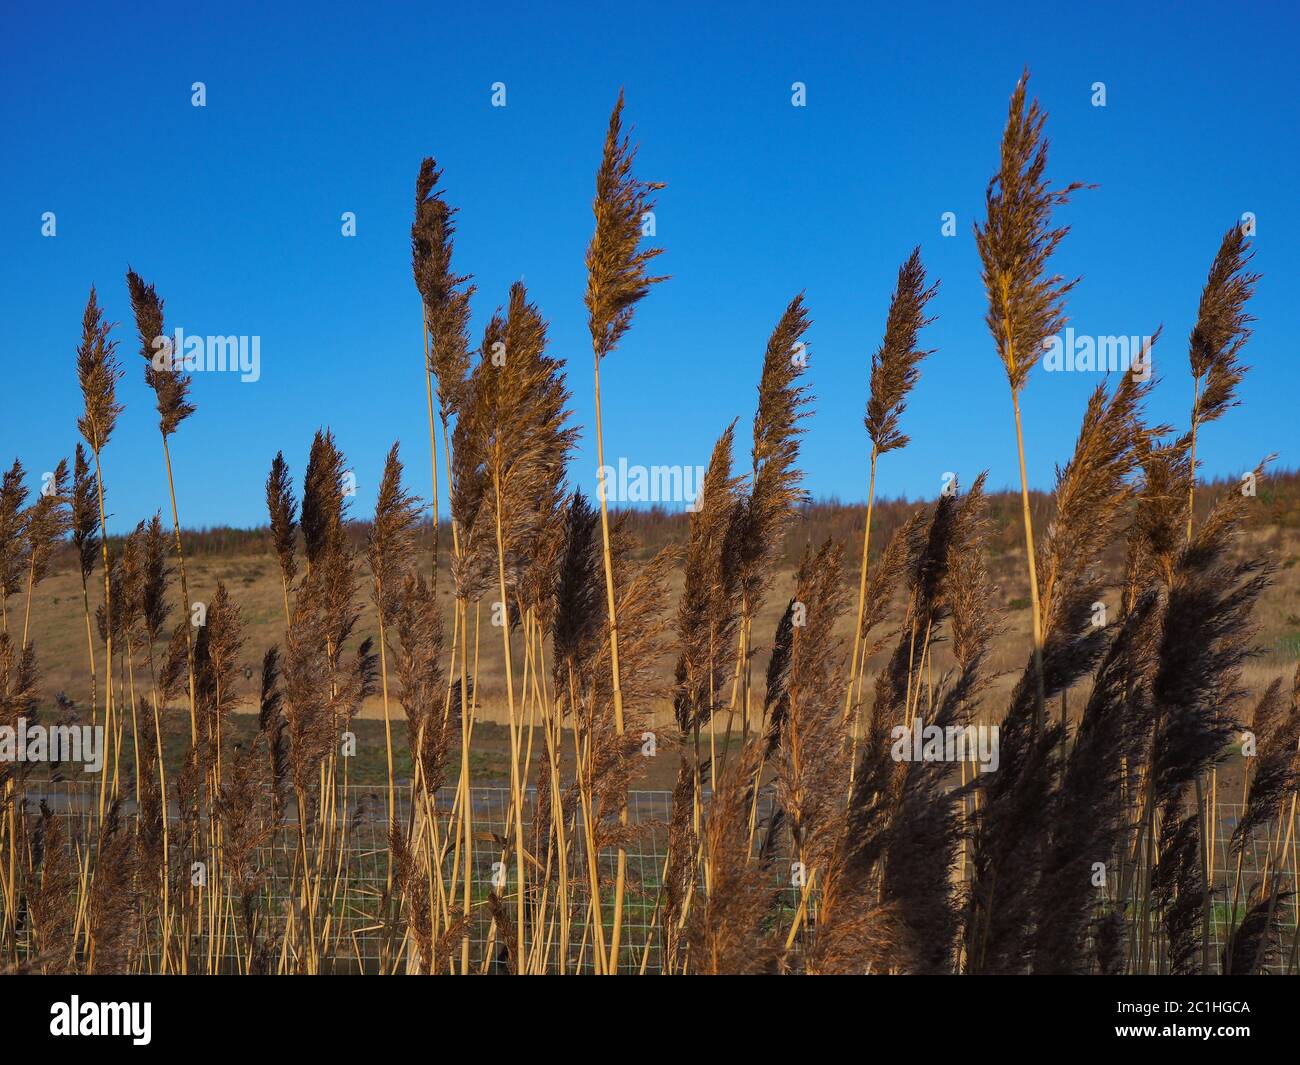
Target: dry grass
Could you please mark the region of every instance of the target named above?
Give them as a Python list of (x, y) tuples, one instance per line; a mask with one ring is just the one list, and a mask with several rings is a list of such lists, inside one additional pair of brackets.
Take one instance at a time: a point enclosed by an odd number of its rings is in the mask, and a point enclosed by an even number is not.
[[(1095, 391), (1050, 495), (1028, 490), (1018, 397), (1047, 337), (1062, 327), (1071, 283), (1050, 273), (1049, 260), (1067, 232), (1051, 216), (1079, 186), (1048, 183), (1044, 116), (1023, 78), (1016, 87), (977, 239), (989, 301), (987, 323), (1013, 395), (1022, 490), (989, 495), (983, 480), (925, 503), (875, 500), (876, 461), (908, 443), (905, 406), (929, 352), (918, 345), (937, 291), (915, 251), (901, 266), (865, 394), (870, 457), (866, 508), (809, 504), (802, 485), (800, 435), (813, 410), (802, 341), (811, 323), (803, 293), (787, 303), (755, 368), (758, 393), (747, 462), (735, 463), (737, 419), (725, 424), (692, 515), (624, 514), (568, 490), (565, 467), (576, 436), (565, 364), (547, 351), (547, 321), (519, 283), (470, 349), (469, 278), (453, 268), (454, 216), (432, 158), (420, 164), (411, 232), (433, 478), (446, 477), (452, 508), (447, 526), (409, 493), (397, 444), (388, 452), (372, 519), (349, 514), (344, 458), (327, 428), (310, 443), (299, 497), (283, 451), (270, 463), (265, 533), (185, 533), (178, 515), (145, 517), (127, 537), (101, 538), (117, 403), (116, 340), (92, 289), (77, 351), (83, 446), (34, 499), (16, 462), (0, 485), (0, 725), (86, 721), (107, 733), (96, 799), (65, 822), (44, 807), (51, 771), (0, 760), (0, 965), (22, 971), (324, 973), (355, 967), (388, 973), (1182, 973), (1295, 971), (1300, 702), (1296, 479), (1259, 471), (1260, 495), (1196, 484), (1196, 429), (1234, 406), (1254, 284), (1245, 239), (1231, 229), (1213, 259), (1188, 351), (1196, 398), (1185, 433), (1145, 420), (1151, 385), (1129, 374)], [(619, 94), (597, 169), (585, 300), (592, 340), (597, 450), (602, 467), (601, 372), (655, 283), (640, 226), (661, 184), (638, 179)], [(127, 286), (175, 499), (168, 441), (192, 412), (185, 373), (154, 358), (164, 302), (134, 271)], [(998, 767), (950, 757), (912, 761), (898, 727), (997, 727)], [(638, 873), (627, 862), (649, 828), (629, 817), (631, 789), (647, 779), (672, 787), (666, 849)], [(384, 797), (377, 875), (357, 878), (363, 812), (348, 802), (361, 768)], [(499, 778), (507, 795), (503, 820), (484, 823), (474, 786)], [(1241, 822), (1221, 824), (1219, 788), (1241, 789)], [(1261, 834), (1268, 842), (1255, 870), (1239, 860)], [(1233, 875), (1215, 875), (1218, 851), (1240, 856)], [(357, 916), (379, 946), (361, 957)]]

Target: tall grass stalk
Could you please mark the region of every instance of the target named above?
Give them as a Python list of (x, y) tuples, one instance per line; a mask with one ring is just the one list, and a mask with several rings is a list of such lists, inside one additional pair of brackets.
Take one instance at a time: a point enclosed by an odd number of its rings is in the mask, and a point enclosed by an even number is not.
[[(598, 467), (600, 471), (599, 497), (609, 631), (612, 700), (617, 735), (624, 732), (624, 708), (620, 674), (617, 614), (607, 506), (600, 376), (601, 361), (614, 350), (630, 326), (635, 307), (652, 285), (666, 278), (647, 275), (646, 267), (663, 249), (638, 250), (645, 215), (654, 209), (653, 194), (664, 186), (660, 183), (638, 181), (631, 171), (636, 152), (620, 129), (624, 97), (621, 90), (607, 129), (593, 205), (596, 227), (586, 255), (588, 280), (585, 300), (593, 349), (593, 394)], [(626, 876), (626, 849), (620, 846), (618, 851), (613, 920), (609, 952), (609, 971), (617, 972), (623, 917), (623, 904)], [(627, 824), (626, 807), (620, 811), (620, 822)]]
[[(145, 361), (145, 382), (155, 391), (179, 571), (183, 616), (188, 616), (194, 607), (190, 598), (169, 444), (169, 438), (184, 420), (196, 411), (187, 398), (191, 380), (182, 370), (178, 352), (172, 350), (172, 342), (164, 330), (163, 303), (154, 286), (145, 282), (135, 271), (128, 269), (127, 283), (140, 341), (140, 352)], [(193, 637), (187, 628), (190, 715), (192, 742), (197, 742), (198, 734), (194, 647)]]
[[(920, 362), (931, 353), (917, 348), (917, 339), (921, 328), (934, 320), (925, 315), (926, 306), (938, 290), (938, 284), (927, 287), (925, 270), (917, 247), (899, 270), (887, 317), (884, 338), (880, 347), (872, 356), (867, 411), (864, 419), (871, 445), (867, 502), (859, 580), (857, 611), (845, 693), (844, 716), (853, 723), (853, 748), (856, 752), (857, 715), (854, 711), (854, 684), (864, 664), (861, 660), (864, 636), (863, 629), (866, 614), (871, 532), (878, 460), (881, 455), (906, 446), (909, 438), (898, 428), (908, 395), (918, 379)], [(853, 767), (850, 759), (849, 774), (852, 779)]]
[(986, 321), (1009, 381), (1015, 428), (1032, 618), (1037, 697), (1037, 728), (1041, 728), (1045, 707), (1043, 667), (1044, 636), (1019, 395), (1032, 369), (1042, 357), (1045, 341), (1065, 326), (1064, 298), (1076, 283), (1047, 273), (1048, 262), (1069, 229), (1051, 227), (1052, 210), (1068, 201), (1073, 192), (1085, 186), (1078, 183), (1052, 190), (1045, 177), (1048, 142), (1042, 134), (1046, 119), (1036, 100), (1026, 104), (1027, 70), (1013, 92), (1002, 142), (1000, 166), (986, 191), (986, 221), (974, 228), (989, 305)]

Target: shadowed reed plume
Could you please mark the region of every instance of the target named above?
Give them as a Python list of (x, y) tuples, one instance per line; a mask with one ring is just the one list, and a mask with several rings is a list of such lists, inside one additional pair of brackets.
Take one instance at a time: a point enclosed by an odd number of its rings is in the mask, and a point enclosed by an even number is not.
[(62, 818), (53, 814), (46, 803), (41, 801), (38, 849), (42, 855), (40, 883), (32, 893), (28, 903), (34, 941), (33, 955), (42, 960), (40, 971), (48, 975), (64, 974), (73, 969), (76, 963), (74, 930), (79, 882), (79, 873), (68, 846), (67, 831)]
[(280, 686), (280, 654), (278, 646), (273, 645), (264, 654), (262, 660), (258, 717), (258, 731), (265, 739), (269, 770), (268, 783), (272, 798), (271, 817), (277, 826), (283, 821), (287, 798), (287, 788), (289, 771), (287, 738), (285, 734), (285, 720), (282, 707), (283, 697)]
[[(950, 523), (937, 513), (922, 565), (914, 568), (911, 633), (922, 633), (920, 640), (907, 636), (909, 651), (920, 665), (911, 681), (911, 709), (903, 714), (915, 730), (923, 724), (958, 734), (963, 744), (958, 757), (974, 760), (976, 739), (967, 729), (980, 694), (989, 680), (985, 670), (987, 646), (1000, 627), (990, 598), (991, 586), (981, 560), (988, 508), (982, 472), (965, 495), (959, 497)], [(946, 780), (952, 766), (944, 761), (897, 761), (889, 797), (893, 807), (882, 871), (883, 900), (897, 908), (902, 961), (890, 963), (891, 971), (944, 974), (954, 971), (961, 922), (957, 870), (966, 831), (961, 804), (967, 789), (951, 788)], [(921, 676), (933, 649), (923, 633), (935, 633), (946, 622), (957, 670), (944, 674), (934, 686)]]
[(1100, 666), (1062, 775), (1052, 812), (1049, 843), (1036, 906), (1041, 918), (1034, 932), (1032, 965), (1035, 973), (1086, 974), (1094, 963), (1086, 944), (1089, 933), (1096, 936), (1101, 923), (1122, 918), (1122, 903), (1114, 901), (1098, 916), (1099, 894), (1091, 879), (1095, 863), (1111, 864), (1127, 836), (1128, 826), (1122, 788), (1126, 767), (1143, 758), (1151, 717), (1150, 676), (1154, 665), (1158, 598), (1151, 590), (1128, 611)]
[(704, 855), (712, 874), (712, 889), (692, 907), (686, 932), (693, 972), (710, 975), (770, 974), (776, 972), (782, 945), (770, 923), (774, 892), (774, 861), (768, 857), (751, 855), (749, 819), (761, 756), (761, 742), (747, 744), (741, 757), (725, 769), (711, 803), (704, 839)]
[(1043, 566), (1038, 578), (1039, 641), (1015, 689), (1000, 728), (1001, 766), (982, 786), (985, 804), (975, 822), (974, 867), (966, 929), (966, 968), (972, 972), (1019, 972), (1032, 956), (1035, 919), (1033, 900), (1043, 901), (1053, 893), (1038, 882), (1050, 846), (1051, 806), (1064, 751), (1051, 748), (1064, 742), (1066, 727), (1064, 704), (1059, 726), (1046, 731), (1042, 700), (1063, 694), (1093, 669), (1107, 647), (1107, 627), (1096, 623), (1093, 605), (1102, 595), (1101, 561), (1104, 547), (1117, 537), (1133, 490), (1131, 482), (1151, 433), (1142, 420), (1142, 403), (1150, 387), (1125, 372), (1108, 400), (1104, 381), (1090, 396), (1071, 461), (1056, 475), (1056, 513), (1042, 544)]
[(810, 894), (834, 852), (842, 828), (843, 794), (849, 748), (846, 724), (838, 708), (838, 691), (843, 678), (844, 642), (834, 635), (834, 628), (846, 606), (848, 595), (843, 586), (843, 549), (828, 539), (816, 552), (807, 547), (796, 575), (794, 596), (778, 626), (772, 660), (780, 665), (769, 671), (767, 741), (774, 762), (777, 803), (791, 836), (794, 860), (800, 864), (798, 908), (785, 942), (788, 949), (809, 917)]
[[(1173, 972), (1206, 971), (1210, 965), (1209, 931), (1211, 895), (1207, 869), (1208, 834), (1199, 778), (1226, 757), (1228, 742), (1237, 729), (1234, 710), (1246, 693), (1240, 688), (1241, 667), (1253, 653), (1251, 613), (1270, 578), (1271, 566), (1256, 557), (1231, 562), (1228, 556), (1250, 503), (1248, 497), (1236, 492), (1221, 499), (1177, 559), (1169, 584), (1153, 688), (1154, 716), (1153, 741), (1145, 815), (1148, 833), (1154, 835), (1153, 822), (1158, 816), (1161, 839), (1173, 841), (1170, 849), (1162, 845), (1152, 895), (1162, 904)], [(1138, 963), (1145, 969), (1150, 945), (1144, 942)], [(1182, 815), (1189, 802), (1194, 812)], [(1197, 795), (1188, 795), (1194, 783)]]
[(1240, 669), (1254, 652), (1251, 641), (1255, 631), (1251, 616), (1256, 601), (1271, 578), (1272, 566), (1256, 557), (1233, 562), (1227, 556), (1249, 504), (1249, 498), (1233, 492), (1219, 501), (1203, 526), (1197, 530), (1176, 567), (1169, 591), (1154, 687), (1156, 731), (1152, 768), (1155, 801), (1160, 808), (1178, 801), (1185, 786), (1220, 759), (1237, 727), (1232, 713), (1245, 694), (1240, 685)]
[(259, 731), (248, 744), (236, 745), (228, 779), (220, 785), (216, 807), (222, 822), (222, 856), (236, 901), (243, 934), (239, 967), (242, 971), (266, 973), (270, 966), (266, 941), (266, 916), (259, 912), (258, 898), (269, 873), (265, 848), (275, 834), (274, 799), (264, 735)]
[[(86, 627), (88, 660), (91, 678), (91, 706), (96, 708), (98, 697), (98, 681), (95, 658), (89, 597), (89, 585), (100, 549), (100, 520), (98, 504), (98, 478), (90, 469), (84, 445), (79, 441), (75, 448), (71, 505), (71, 530), (73, 547), (77, 558), (83, 596), (83, 609)], [(0, 546), (4, 541), (4, 518), (0, 513)]]
[[(751, 632), (753, 619), (761, 608), (772, 583), (776, 559), (797, 507), (808, 498), (800, 485), (802, 473), (797, 466), (803, 421), (813, 400), (806, 385), (797, 384), (808, 363), (803, 337), (810, 325), (801, 293), (788, 304), (767, 342), (758, 388), (759, 397), (753, 424), (749, 491), (737, 509), (734, 534), (734, 560), (741, 596), (741, 615), (727, 734), (730, 738), (731, 717), (738, 708), (742, 722), (742, 740), (748, 741), (751, 724), (750, 703)], [(759, 722), (759, 732), (765, 731), (766, 723)]]
[(95, 874), (92, 880), (86, 917), (89, 943), (86, 972), (93, 974), (127, 974), (140, 946), (138, 932), (140, 911), (136, 878), (137, 860), (134, 835), (123, 824), (120, 800), (113, 803), (99, 831), (96, 850)]
[(743, 480), (732, 475), (733, 422), (716, 442), (689, 525), (684, 568), (684, 588), (677, 615), (676, 630), (681, 649), (676, 669), (675, 717), (683, 739), (694, 734), (698, 746), (698, 729), (710, 720), (720, 702), (730, 648), (735, 639), (741, 611), (737, 562), (737, 529), (745, 502), (739, 488)]
[[(959, 923), (953, 881), (962, 831), (957, 804), (962, 793), (945, 791), (943, 781), (951, 766), (943, 762), (915, 762), (899, 756), (899, 742), (910, 743), (911, 731), (924, 725), (963, 730), (981, 686), (984, 649), (994, 629), (983, 568), (967, 556), (977, 555), (985, 520), (982, 474), (965, 497), (944, 494), (928, 512), (927, 521), (907, 526), (910, 540), (902, 571), (906, 576), (906, 607), (896, 648), (878, 678), (864, 749), (857, 768), (839, 875), (847, 883), (867, 884), (885, 908), (878, 919), (893, 926), (880, 934), (895, 946), (893, 956), (869, 959), (875, 972), (951, 972)], [(950, 620), (959, 673), (941, 678), (936, 687), (929, 678), (931, 653), (944, 622)], [(909, 730), (900, 741), (897, 729)]]
[(266, 484), (266, 498), (272, 539), (281, 575), (282, 594), (286, 625), (292, 624), (289, 603), (289, 591), (296, 575), (297, 503), (294, 497), (288, 465), (280, 451), (273, 460)]
[(304, 540), (304, 551), (309, 570), (322, 559), (330, 548), (339, 544), (343, 536), (342, 526), (345, 515), (346, 472), (342, 453), (338, 450), (331, 431), (327, 429), (314, 434), (305, 475), (300, 524)]
[(1249, 727), (1255, 741), (1257, 756), (1250, 776), (1248, 793), (1244, 811), (1233, 833), (1231, 844), (1234, 853), (1240, 851), (1256, 829), (1273, 821), (1281, 813), (1283, 801), (1300, 787), (1300, 667), (1297, 667), (1290, 705), (1282, 698), (1281, 681), (1275, 680), (1256, 703)]
[(1280, 927), (1284, 904), (1295, 897), (1295, 892), (1284, 890), (1278, 885), (1269, 890), (1259, 892), (1239, 926), (1234, 930), (1221, 956), (1222, 973), (1234, 976), (1259, 974), (1279, 956)]
[(0, 605), (4, 610), (3, 631), (8, 632), (7, 600), (22, 587), (24, 540), (26, 514), (23, 508), (28, 492), (25, 483), (26, 472), (20, 461), (16, 457), (13, 465), (6, 471), (0, 484)]

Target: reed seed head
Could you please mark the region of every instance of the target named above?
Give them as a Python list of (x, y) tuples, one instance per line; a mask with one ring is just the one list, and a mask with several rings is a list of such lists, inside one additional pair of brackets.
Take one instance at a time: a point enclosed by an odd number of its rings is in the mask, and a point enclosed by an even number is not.
[(645, 218), (655, 205), (653, 194), (665, 186), (661, 183), (639, 181), (631, 172), (637, 150), (622, 133), (621, 118), (625, 99), (621, 89), (608, 126), (602, 158), (596, 177), (596, 192), (593, 204), (596, 227), (586, 255), (588, 281), (585, 300), (593, 346), (597, 361), (613, 351), (630, 325), (636, 305), (654, 285), (668, 278), (647, 275), (646, 267), (663, 249), (638, 250)]

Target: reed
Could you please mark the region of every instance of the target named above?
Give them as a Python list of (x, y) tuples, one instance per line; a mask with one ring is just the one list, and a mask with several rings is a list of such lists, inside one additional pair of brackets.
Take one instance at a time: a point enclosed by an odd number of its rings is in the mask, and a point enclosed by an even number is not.
[(1248, 249), (1243, 227), (1235, 224), (1224, 234), (1202, 291), (1196, 321), (1189, 339), (1189, 363), (1195, 389), (1189, 429), (1189, 451), (1192, 475), (1188, 491), (1187, 540), (1192, 538), (1193, 526), (1197, 435), (1201, 426), (1218, 419), (1230, 408), (1237, 405), (1236, 390), (1248, 370), (1237, 358), (1251, 335), (1250, 324), (1254, 319), (1244, 310), (1260, 276), (1245, 269), (1253, 254)]
[(1087, 186), (1077, 182), (1054, 190), (1045, 177), (1048, 143), (1043, 134), (1046, 118), (1036, 100), (1027, 103), (1028, 71), (1024, 72), (1012, 95), (1002, 141), (1000, 167), (986, 189), (986, 220), (974, 228), (989, 305), (986, 321), (1008, 379), (1012, 402), (1022, 494), (1022, 510), (1031, 601), (1037, 697), (1037, 728), (1045, 715), (1044, 637), (1019, 397), (1028, 376), (1043, 354), (1043, 341), (1065, 327), (1064, 299), (1076, 283), (1047, 272), (1050, 260), (1069, 228), (1052, 228), (1052, 210), (1067, 203), (1074, 192)]
[(0, 487), (0, 553), (0, 604), (0, 612), (3, 618), (3, 632), (8, 633), (8, 601), (22, 586), (22, 563), (26, 517), (23, 507), (28, 494), (25, 482), (26, 471), (17, 457), (12, 466), (5, 471)]
[[(113, 325), (105, 321), (92, 285), (83, 318), (81, 342), (77, 349), (77, 370), (84, 406), (77, 427), (95, 457), (95, 482), (100, 530), (105, 530), (104, 481), (102, 453), (110, 438), (123, 408), (116, 400), (116, 385), (122, 374), (117, 362), (116, 343), (111, 337)], [(110, 629), (107, 636), (104, 658), (104, 723), (106, 742), (112, 739), (115, 726), (113, 711), (113, 655)], [(100, 536), (100, 544), (103, 579), (103, 609), (108, 612), (112, 606), (110, 563), (107, 536)], [(103, 818), (107, 774), (101, 776), (99, 812)]]
[[(188, 398), (191, 381), (182, 369), (178, 356), (164, 330), (163, 303), (152, 284), (148, 284), (133, 270), (127, 269), (127, 283), (140, 341), (140, 353), (145, 360), (144, 381), (155, 392), (174, 529), (182, 598), (182, 614), (188, 614), (192, 608), (186, 571), (179, 515), (176, 504), (175, 485), (168, 439), (196, 409)], [(188, 640), (189, 654), (191, 734), (194, 740), (197, 735), (194, 650), (192, 640)]]
[(864, 421), (871, 444), (867, 503), (859, 581), (857, 614), (845, 698), (845, 716), (853, 718), (856, 726), (854, 684), (862, 670), (863, 628), (866, 617), (871, 528), (878, 458), (883, 454), (905, 447), (910, 439), (898, 428), (909, 394), (919, 379), (921, 361), (934, 353), (917, 348), (919, 331), (935, 319), (925, 315), (926, 307), (938, 291), (938, 283), (928, 286), (918, 246), (900, 268), (887, 315), (884, 340), (871, 359), (868, 402)]
[[(636, 151), (622, 131), (623, 93), (621, 89), (608, 126), (601, 162), (597, 172), (593, 211), (597, 225), (586, 253), (587, 285), (585, 298), (593, 351), (594, 411), (598, 469), (600, 473), (599, 496), (609, 631), (611, 684), (616, 730), (620, 737), (624, 730), (624, 702), (620, 676), (618, 623), (608, 514), (601, 407), (600, 372), (602, 360), (613, 352), (630, 327), (635, 307), (652, 286), (667, 278), (647, 274), (647, 266), (663, 249), (639, 249), (646, 214), (655, 207), (654, 193), (665, 186), (661, 183), (640, 181), (632, 172)], [(616, 971), (622, 926), (626, 851), (619, 849), (610, 953)], [(626, 824), (626, 809), (621, 810), (619, 819)]]
[(289, 593), (297, 572), (296, 556), (297, 524), (297, 503), (293, 495), (288, 466), (281, 452), (277, 452), (266, 481), (266, 498), (272, 538), (281, 577), (282, 594), (286, 628), (293, 624), (289, 604)]
[(373, 588), (372, 593), (379, 630), (379, 655), (385, 729), (388, 819), (390, 824), (394, 821), (396, 804), (391, 718), (390, 714), (387, 657), (387, 630), (392, 626), (400, 605), (399, 581), (404, 561), (412, 551), (419, 510), (419, 502), (404, 491), (401, 482), (403, 469), (396, 442), (388, 453), (378, 493), (374, 519), (369, 537), (368, 558)]
[(431, 587), (436, 595), (439, 557), (439, 532), (437, 448), (434, 424), (435, 397), (444, 440), (448, 479), (451, 463), (448, 421), (458, 408), (459, 392), (469, 366), (468, 324), (469, 302), (474, 290), (469, 277), (456, 275), (451, 268), (456, 209), (448, 204), (438, 186), (442, 173), (431, 156), (422, 160), (416, 180), (415, 214), (411, 229), (413, 276), (423, 304), (424, 357), (432, 484), (430, 502), (432, 514), (433, 552)]
[[(845, 549), (859, 544), (812, 536), (800, 462), (811, 404), (806, 347), (812, 325), (802, 293), (787, 303), (764, 348), (748, 464), (736, 469), (736, 419), (724, 419), (679, 548), (640, 541), (651, 520), (586, 499), (568, 480), (578, 432), (548, 323), (521, 281), (469, 346), (471, 283), (451, 267), (455, 226), (432, 158), (417, 173), (411, 268), (421, 299), (433, 498), (431, 559), (421, 552), (424, 504), (411, 493), (397, 443), (387, 452), (369, 525), (352, 521), (347, 460), (329, 428), (315, 433), (298, 488), (283, 451), (272, 460), (264, 488), (283, 639), (253, 655), (252, 608), (223, 574), (195, 625), (168, 441), (195, 408), (163, 332), (163, 301), (133, 270), (127, 278), (148, 384), (156, 393), (172, 527), (157, 512), (107, 537), (103, 454), (121, 413), (114, 331), (91, 289), (77, 354), (81, 442), (33, 499), (20, 460), (0, 477), (0, 726), (77, 720), (71, 698), (44, 699), (35, 643), (45, 630), (35, 592), (63, 564), (81, 580), (92, 719), (107, 735), (96, 803), (55, 812), (45, 801), (62, 772), (0, 759), (0, 950), (6, 970), (57, 973), (637, 973), (722, 974), (1260, 973), (1297, 965), (1295, 812), (1300, 801), (1300, 672), (1253, 697), (1246, 682), (1276, 545), (1247, 533), (1258, 498), (1234, 490), (1196, 503), (1198, 431), (1236, 403), (1254, 285), (1244, 236), (1229, 230), (1211, 267), (1190, 344), (1195, 399), (1186, 433), (1147, 420), (1155, 384), (1128, 373), (1093, 390), (1034, 533), (1020, 395), (1073, 285), (1049, 271), (1064, 233), (1051, 216), (1081, 185), (1049, 186), (1043, 112), (1017, 84), (976, 242), (990, 306), (986, 318), (1012, 391), (1033, 632), (1007, 695), (997, 695), (994, 644), (1010, 626), (997, 602), (995, 508), (982, 474), (927, 503), (876, 505), (877, 460), (909, 443), (902, 422), (927, 351), (919, 343), (938, 292), (915, 250), (900, 267), (870, 376), (864, 423), (872, 447), (858, 581), (845, 575)], [(586, 264), (598, 463), (605, 468), (600, 373), (653, 284), (642, 223), (661, 185), (638, 180), (619, 96), (605, 137)], [(1243, 782), (1243, 814), (1224, 850), (1238, 867), (1215, 877), (1216, 776), (1244, 722), (1256, 746)], [(477, 789), (483, 690), (505, 707), (508, 784), (500, 816), (486, 819)], [(629, 863), (651, 834), (629, 816), (631, 794), (650, 756), (676, 766), (666, 846)], [(958, 735), (997, 723), (997, 770), (907, 758), (912, 728)], [(359, 798), (353, 757), (362, 703), (374, 697), (385, 726), (383, 782)], [(439, 598), (438, 435), (451, 513), (450, 602)], [(168, 723), (186, 706), (191, 729), (180, 753), (167, 746)], [(1220, 951), (1212, 950), (1214, 897), (1230, 898)], [(770, 634), (753, 631), (771, 599), (784, 606)], [(792, 574), (781, 567), (788, 544), (805, 542)], [(373, 850), (357, 838), (374, 822), (383, 826)], [(674, 728), (655, 727), (660, 706), (672, 706)], [(751, 676), (769, 635), (766, 677)]]

